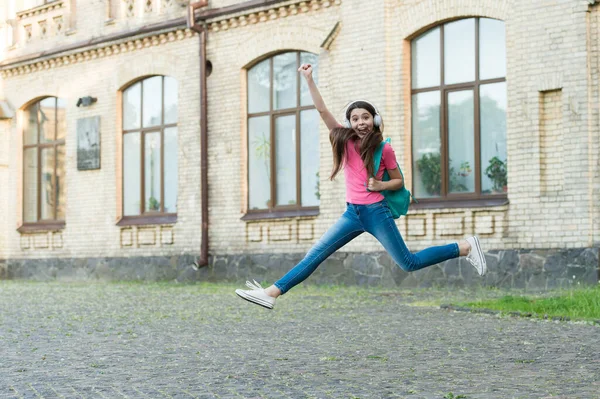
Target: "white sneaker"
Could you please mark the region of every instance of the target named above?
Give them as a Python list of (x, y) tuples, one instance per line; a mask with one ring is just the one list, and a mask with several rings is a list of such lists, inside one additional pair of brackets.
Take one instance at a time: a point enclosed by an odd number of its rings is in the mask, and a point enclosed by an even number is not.
[(470, 244), (471, 248), (469, 253), (466, 258), (476, 269), (479, 275), (483, 276), (486, 272), (487, 268), (485, 256), (481, 248), (479, 240), (475, 235), (466, 239), (466, 241)]
[(246, 286), (252, 289), (250, 290), (244, 290), (236, 289), (235, 292), (238, 296), (248, 301), (264, 307), (269, 309), (273, 309), (275, 302), (276, 298), (270, 296), (265, 293), (265, 291), (259, 283), (254, 280), (252, 282), (246, 281)]

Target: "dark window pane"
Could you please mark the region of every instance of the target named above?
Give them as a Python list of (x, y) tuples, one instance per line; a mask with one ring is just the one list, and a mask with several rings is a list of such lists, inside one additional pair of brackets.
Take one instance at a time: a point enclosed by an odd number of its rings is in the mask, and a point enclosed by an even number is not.
[(444, 76), (445, 84), (452, 84), (457, 83), (470, 82), (475, 80), (475, 19), (465, 19), (445, 24), (444, 26)]
[[(300, 64), (304, 64), (307, 63), (312, 65), (313, 71), (312, 75), (315, 83), (318, 84), (318, 56), (312, 53), (302, 52), (301, 57)], [(301, 89), (301, 106), (313, 105), (312, 97), (311, 97), (306, 80), (302, 77), (300, 77)]]
[(412, 89), (440, 86), (440, 71), (441, 67), (440, 56), (440, 28), (434, 28), (412, 41), (411, 46)]
[(66, 181), (65, 178), (66, 174), (65, 155), (65, 145), (57, 145), (56, 176), (56, 194), (57, 202), (57, 214), (56, 219), (61, 220), (65, 220), (66, 197), (65, 196), (65, 185)]
[(47, 98), (41, 101), (39, 107), (38, 118), (40, 129), (40, 143), (46, 143), (55, 141), (56, 137), (56, 98), (52, 97), (51, 98)]
[(140, 133), (126, 133), (123, 138), (123, 151), (124, 157), (123, 178), (124, 216), (140, 215), (140, 210), (141, 172), (141, 154)]
[(475, 188), (474, 165), (475, 161), (474, 148), (474, 111), (473, 90), (462, 90), (448, 93), (448, 130), (449, 152), (449, 163), (448, 167), (449, 175), (449, 193), (470, 192), (474, 192)]
[(295, 52), (284, 53), (273, 58), (273, 101), (274, 109), (279, 109), (292, 108), (297, 106), (297, 82), (296, 80), (298, 76), (297, 53)]
[(164, 213), (175, 213), (177, 210), (178, 186), (178, 148), (177, 127), (165, 129), (164, 134), (164, 191), (165, 189), (164, 196)]
[(38, 194), (37, 190), (38, 182), (38, 157), (37, 148), (24, 149), (24, 222), (36, 222), (38, 218), (37, 214), (38, 200)]
[(413, 155), (414, 164), (412, 169), (415, 171), (414, 184), (415, 196), (419, 198), (436, 197), (441, 195), (441, 160), (440, 156), (441, 152), (440, 129), (440, 91), (422, 93), (413, 95), (412, 99)]
[(143, 98), (142, 102), (143, 108), (143, 127), (152, 127), (160, 125), (162, 122), (162, 75), (143, 80)]
[(319, 113), (314, 109), (301, 111), (301, 198), (302, 206), (318, 206), (320, 202), (319, 171), (320, 158), (319, 141)]
[(160, 132), (150, 133), (145, 134), (145, 142), (144, 155), (145, 159), (144, 164), (144, 169), (145, 207), (146, 212), (160, 212), (162, 200), (161, 191), (161, 147)]
[(141, 83), (139, 82), (126, 89), (123, 95), (123, 130), (139, 129), (141, 125)]
[(507, 158), (506, 137), (506, 107), (507, 103), (506, 88), (506, 82), (484, 85), (480, 86), (481, 151), (482, 193), (486, 194), (491, 193), (503, 193), (507, 191), (507, 177), (506, 162)]
[(54, 173), (55, 163), (55, 148), (53, 147), (39, 149), (41, 152), (41, 191), (40, 195), (41, 207), (41, 220), (50, 220), (55, 219), (54, 211), (55, 203), (55, 177)]
[(23, 131), (23, 139), (24, 145), (32, 145), (38, 143), (38, 132), (37, 115), (38, 111), (39, 103), (35, 103), (26, 109), (24, 113), (23, 124), (24, 122)]
[(249, 209), (268, 209), (270, 206), (270, 158), (270, 119), (268, 116), (250, 118), (248, 122), (249, 135), (249, 170), (248, 174), (249, 182)]
[(276, 167), (277, 185), (276, 189), (277, 197), (277, 205), (296, 205), (296, 119), (295, 115), (286, 116), (278, 117), (275, 122), (276, 144)]
[(270, 60), (266, 59), (253, 67), (248, 71), (248, 113), (255, 113), (269, 111), (270, 107)]
[(479, 23), (480, 39), (479, 43), (480, 73), (480, 79), (489, 79), (503, 77), (506, 75), (506, 57), (505, 34), (505, 25), (503, 21), (496, 20), (492, 19), (482, 18)]

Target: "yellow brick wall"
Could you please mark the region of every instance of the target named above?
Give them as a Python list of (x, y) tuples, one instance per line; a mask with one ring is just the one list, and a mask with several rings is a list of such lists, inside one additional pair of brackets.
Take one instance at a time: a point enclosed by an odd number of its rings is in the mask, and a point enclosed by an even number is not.
[[(544, 1), (448, 0), (368, 1), (346, 0), (341, 1), (283, 2), (297, 6), (295, 14), (280, 14), (280, 6), (255, 15), (256, 21), (243, 26), (238, 19), (222, 18), (209, 24), (207, 56), (214, 67), (208, 80), (209, 180), (209, 238), (211, 254), (304, 252), (339, 216), (345, 208), (343, 175), (332, 182), (327, 179), (332, 165), (327, 129), (320, 123), (321, 201), (319, 217), (242, 222), (247, 192), (245, 131), (244, 70), (259, 58), (278, 51), (293, 50), (309, 51), (319, 55), (319, 87), (330, 109), (340, 118), (346, 102), (363, 97), (377, 104), (385, 122), (385, 136), (390, 136), (409, 185), (412, 181), (410, 139), (409, 40), (424, 29), (454, 18), (477, 16), (500, 19), (506, 22), (507, 49), (509, 205), (487, 208), (413, 210), (396, 223), (412, 250), (454, 241), (471, 234), (479, 234), (486, 249), (543, 248), (570, 248), (597, 245), (599, 236), (598, 119), (597, 71), (588, 75), (588, 63), (597, 66), (597, 6), (589, 7), (586, 1), (573, 0), (548, 4)], [(194, 36), (156, 45), (143, 41), (121, 53), (4, 77), (6, 97), (16, 109), (39, 96), (55, 95), (68, 100), (67, 175), (67, 225), (61, 235), (24, 236), (15, 231), (19, 222), (20, 150), (16, 119), (10, 122), (8, 168), (0, 169), (0, 180), (12, 195), (0, 202), (0, 214), (6, 215), (6, 230), (0, 229), (0, 259), (3, 241), (7, 257), (168, 255), (200, 252), (200, 216), (198, 38)], [(171, 75), (179, 81), (179, 179), (178, 222), (173, 226), (122, 229), (114, 225), (118, 216), (118, 90), (135, 78), (153, 73)], [(75, 119), (101, 115), (102, 167), (99, 171), (76, 171)], [(109, 34), (133, 22), (104, 23), (101, 2), (91, 2), (87, 8), (78, 7), (77, 39), (86, 36), (79, 21), (83, 18), (92, 30), (86, 32)], [(354, 252), (382, 250), (374, 238), (363, 235), (343, 249)], [(328, 51), (319, 47), (338, 21), (343, 26)], [(88, 108), (75, 108), (76, 98), (87, 95), (98, 96), (98, 103)], [(561, 177), (562, 190), (547, 191), (556, 175)], [(210, 1), (213, 8), (231, 5), (240, 1)], [(564, 144), (560, 152), (554, 138), (562, 135)], [(588, 36), (595, 39), (587, 49)], [(561, 171), (551, 171), (559, 163)]]
[[(50, 256), (69, 257), (152, 255), (167, 255), (199, 252), (200, 242), (199, 183), (199, 154), (198, 39), (189, 32), (172, 41), (155, 47), (136, 49), (115, 55), (53, 68), (48, 71), (17, 76), (6, 80), (6, 96), (17, 109), (39, 97), (51, 95), (67, 100), (66, 168), (66, 226), (62, 233), (20, 234), (15, 230), (21, 220), (21, 208), (14, 200), (5, 214), (9, 229), (6, 240), (10, 257), (46, 257)], [(179, 90), (178, 138), (180, 146), (178, 156), (179, 165), (178, 222), (173, 226), (122, 229), (116, 226), (118, 215), (118, 187), (121, 181), (117, 179), (119, 138), (118, 91), (135, 79), (154, 74), (173, 76), (178, 82)], [(101, 170), (78, 171), (76, 163), (76, 119), (97, 115), (101, 116)], [(15, 198), (21, 191), (21, 142), (17, 129), (17, 121), (13, 119), (9, 167), (8, 190)], [(87, 108), (76, 108), (77, 98), (88, 95), (98, 97), (98, 102)]]

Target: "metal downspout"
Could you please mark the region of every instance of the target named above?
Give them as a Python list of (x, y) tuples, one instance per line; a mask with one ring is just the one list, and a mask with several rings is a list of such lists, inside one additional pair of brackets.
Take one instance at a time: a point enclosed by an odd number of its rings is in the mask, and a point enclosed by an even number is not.
[(187, 24), (189, 28), (198, 33), (200, 37), (199, 47), (200, 77), (200, 155), (201, 178), (201, 217), (202, 221), (201, 232), (201, 245), (200, 258), (193, 264), (198, 268), (203, 267), (208, 265), (208, 181), (207, 120), (206, 57), (206, 40), (207, 32), (206, 25), (198, 25), (195, 21), (195, 10), (207, 6), (209, 1), (203, 0), (190, 4), (188, 8), (188, 15)]

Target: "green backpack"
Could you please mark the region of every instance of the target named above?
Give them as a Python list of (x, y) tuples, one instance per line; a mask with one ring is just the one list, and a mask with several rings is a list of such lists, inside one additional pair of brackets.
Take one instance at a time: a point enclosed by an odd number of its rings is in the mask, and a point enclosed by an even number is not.
[[(404, 184), (399, 190), (384, 190), (380, 192), (386, 199), (394, 219), (398, 218), (402, 215), (406, 215), (410, 204), (412, 195)], [(390, 138), (388, 138), (380, 144), (374, 154), (374, 173), (376, 174), (380, 166), (383, 149), (386, 143), (390, 143)], [(384, 172), (382, 181), (389, 181), (390, 177), (386, 169)], [(404, 177), (400, 166), (397, 164), (403, 180), (404, 182)]]

